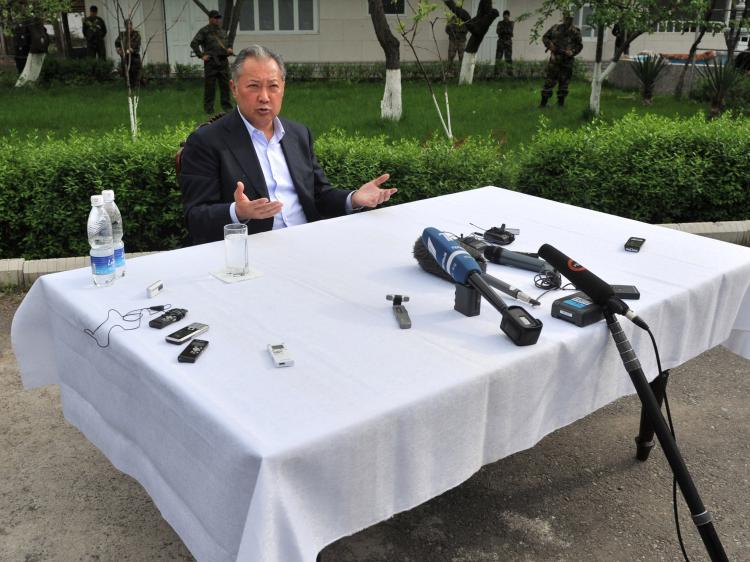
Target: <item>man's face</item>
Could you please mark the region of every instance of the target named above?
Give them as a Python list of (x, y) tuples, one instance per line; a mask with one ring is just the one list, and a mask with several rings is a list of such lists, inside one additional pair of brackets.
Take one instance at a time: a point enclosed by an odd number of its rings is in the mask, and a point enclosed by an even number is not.
[(242, 114), (253, 126), (265, 132), (272, 124), (274, 117), (280, 113), (282, 105), (285, 84), (277, 64), (272, 58), (264, 59), (247, 58), (244, 63), (237, 79), (230, 82), (233, 95)]
[(507, 21), (510, 19), (510, 15), (508, 14), (504, 14), (503, 17), (504, 20)]
[(89, 15), (92, 19), (93, 18), (97, 16), (97, 11), (90, 10)]
[(211, 17), (213, 18), (209, 18), (209, 24), (219, 26), (221, 21), (221, 18), (219, 17)]
[(563, 22), (566, 27), (571, 27), (573, 23), (573, 17), (571, 16), (567, 15), (563, 17)]

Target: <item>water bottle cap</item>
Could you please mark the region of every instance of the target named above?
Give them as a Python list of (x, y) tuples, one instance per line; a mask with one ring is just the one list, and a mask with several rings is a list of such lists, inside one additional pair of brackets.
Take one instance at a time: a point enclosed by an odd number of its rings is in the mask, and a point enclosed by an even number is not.
[(102, 193), (103, 199), (105, 203), (114, 201), (115, 199), (114, 191), (112, 190), (103, 190)]
[(103, 205), (104, 201), (102, 196), (100, 195), (92, 195), (91, 198), (91, 205), (94, 206), (99, 206)]

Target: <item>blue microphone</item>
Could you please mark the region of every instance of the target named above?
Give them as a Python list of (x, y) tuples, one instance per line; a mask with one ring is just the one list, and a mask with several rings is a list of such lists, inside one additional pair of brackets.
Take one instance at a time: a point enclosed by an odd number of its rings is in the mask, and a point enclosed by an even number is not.
[(467, 284), (469, 277), (474, 273), (483, 273), (478, 263), (461, 245), (456, 236), (440, 231), (434, 227), (429, 227), (424, 229), (422, 236), (422, 240), (425, 247), (444, 271), (448, 273), (455, 282), (463, 285)]
[(422, 236), (422, 241), (424, 246), (444, 271), (458, 284), (471, 286), (502, 314), (501, 328), (517, 346), (536, 344), (542, 327), (542, 322), (534, 318), (520, 306), (514, 306), (508, 307), (502, 299), (485, 280), (479, 264), (460, 244), (457, 237), (448, 233), (442, 232), (432, 226), (424, 229)]

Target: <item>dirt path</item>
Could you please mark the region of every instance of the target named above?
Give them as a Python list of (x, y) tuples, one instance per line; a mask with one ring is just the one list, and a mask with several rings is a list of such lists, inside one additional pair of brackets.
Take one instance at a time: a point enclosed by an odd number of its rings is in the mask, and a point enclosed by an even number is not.
[[(682, 560), (672, 520), (671, 473), (658, 446), (647, 463), (635, 462), (633, 440), (641, 411), (636, 399), (629, 396), (546, 438), (536, 447), (489, 465), (462, 485), (429, 502), (331, 545), (323, 553), (323, 562), (425, 562), (641, 560)], [(23, 391), (10, 344), (10, 322), (22, 296), (0, 293), (0, 561), (121, 561), (193, 560), (190, 554), (138, 483), (118, 471), (76, 430), (63, 419), (57, 387)], [(680, 446), (731, 560), (750, 560), (750, 405), (750, 362), (717, 347), (673, 372), (668, 389)], [(680, 500), (683, 532), (692, 561), (707, 559), (684, 505)]]

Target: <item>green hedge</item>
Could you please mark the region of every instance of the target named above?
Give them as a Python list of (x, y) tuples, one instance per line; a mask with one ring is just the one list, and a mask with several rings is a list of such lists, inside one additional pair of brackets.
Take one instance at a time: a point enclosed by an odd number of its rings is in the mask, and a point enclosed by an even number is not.
[[(13, 136), (0, 139), (0, 258), (20, 257), (35, 258), (85, 255), (88, 250), (85, 227), (90, 207), (89, 196), (105, 189), (114, 189), (124, 218), (126, 248), (130, 251), (170, 249), (186, 245), (186, 240), (180, 196), (174, 172), (174, 156), (181, 142), (190, 133), (190, 127), (184, 126), (158, 134), (143, 134), (137, 142), (130, 141), (126, 130), (96, 137), (76, 136), (63, 140), (36, 138), (25, 140)], [(318, 138), (315, 149), (333, 185), (352, 189), (386, 171), (391, 173), (400, 192), (397, 202), (404, 202), (481, 185), (506, 183), (499, 148), (489, 140), (473, 139), (452, 150), (446, 141), (437, 139), (424, 145), (415, 140), (388, 143), (385, 138), (346, 137), (339, 131)]]
[[(632, 114), (615, 123), (594, 122), (577, 131), (542, 129), (528, 146), (506, 156), (492, 139), (468, 139), (452, 147), (445, 139), (388, 141), (385, 137), (368, 138), (335, 132), (322, 135), (315, 144), (319, 159), (333, 185), (352, 189), (386, 171), (392, 174), (392, 184), (401, 190), (393, 203), (412, 201), (485, 185), (509, 185), (527, 193), (652, 223), (750, 219), (750, 119), (723, 118), (708, 122), (700, 115), (684, 120)], [(145, 134), (135, 143), (124, 130), (101, 136), (72, 135), (67, 139), (5, 137), (0, 139), (0, 258), (22, 257), (33, 258), (84, 255), (88, 250), (85, 229), (90, 195), (108, 188), (114, 189), (124, 216), (126, 245), (129, 251), (172, 249), (186, 244), (180, 197), (174, 171), (174, 154), (192, 127), (185, 125), (157, 134)]]
[(90, 207), (89, 196), (105, 189), (115, 189), (118, 204), (123, 208), (127, 233), (126, 240), (130, 251), (178, 247), (185, 241), (179, 191), (175, 183), (174, 152), (187, 131), (183, 129), (166, 132), (160, 135), (144, 135), (140, 142), (132, 143), (125, 131), (95, 137), (74, 135), (64, 140), (36, 138), (22, 140), (11, 136), (0, 140), (0, 230), (0, 258), (21, 257), (31, 258), (85, 255), (88, 251), (85, 227)]
[[(40, 77), (40, 85), (47, 86), (66, 84), (77, 85), (111, 81), (119, 79), (118, 69), (119, 63), (112, 59), (104, 60), (89, 58), (75, 59), (53, 56), (47, 56), (45, 60)], [(385, 66), (383, 62), (376, 63), (287, 63), (287, 80), (296, 82), (313, 81), (344, 81), (353, 83), (368, 82), (383, 82), (385, 78)], [(203, 79), (203, 64), (175, 64), (173, 73), (168, 63), (148, 63), (143, 66), (142, 76), (147, 81), (165, 81), (169, 79), (186, 80)], [(513, 63), (513, 72), (516, 79), (542, 79), (546, 71), (546, 61), (528, 61), (518, 60)], [(475, 66), (474, 79), (478, 82), (506, 78), (504, 63), (497, 70), (493, 64), (480, 63)], [(402, 62), (401, 67), (403, 81), (423, 81), (423, 75), (417, 64), (412, 62)], [(427, 62), (423, 66), (430, 79), (438, 83), (443, 79), (441, 65), (436, 62)], [(577, 59), (574, 68), (574, 77), (583, 78), (585, 74), (585, 66)], [(455, 82), (460, 67), (457, 61), (453, 64), (451, 81)]]
[(514, 181), (525, 192), (547, 198), (651, 223), (739, 220), (750, 219), (750, 120), (727, 117), (707, 122), (699, 113), (694, 118), (677, 120), (651, 115), (641, 117), (631, 114), (613, 124), (597, 122), (575, 131), (543, 129), (513, 162)]

